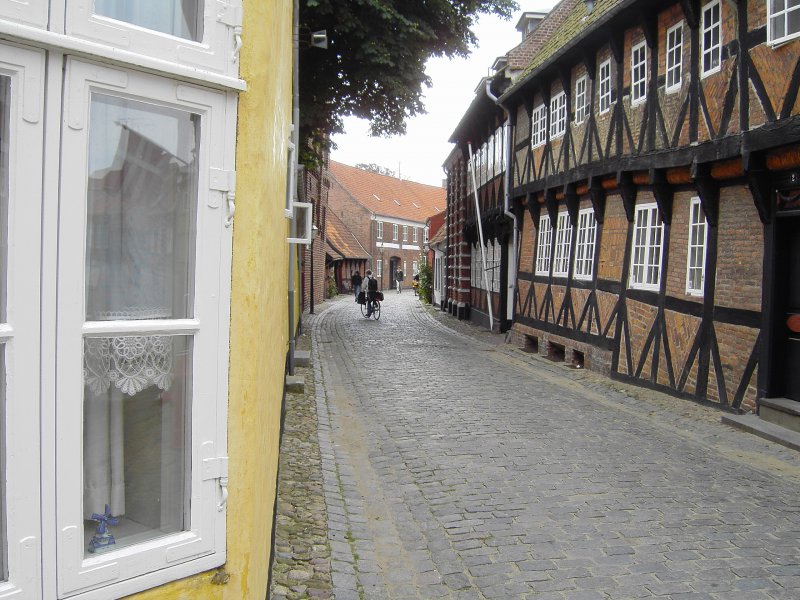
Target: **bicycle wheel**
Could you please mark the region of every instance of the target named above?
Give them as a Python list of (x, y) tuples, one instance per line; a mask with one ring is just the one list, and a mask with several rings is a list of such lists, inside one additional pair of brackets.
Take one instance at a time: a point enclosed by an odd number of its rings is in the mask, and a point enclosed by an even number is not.
[(367, 304), (365, 303), (360, 305), (361, 309), (361, 312), (362, 316), (367, 317)]
[(374, 304), (373, 314), (372, 315), (375, 320), (378, 320), (380, 317), (381, 306), (379, 301), (376, 300)]

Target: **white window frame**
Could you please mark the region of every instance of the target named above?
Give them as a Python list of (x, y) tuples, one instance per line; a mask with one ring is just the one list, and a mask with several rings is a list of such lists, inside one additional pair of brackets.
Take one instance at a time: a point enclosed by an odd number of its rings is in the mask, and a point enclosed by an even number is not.
[(381, 240), (383, 239), (383, 222), (379, 220), (377, 222), (376, 220), (377, 226), (376, 235), (376, 239)]
[[(713, 0), (703, 5), (701, 12), (701, 26), (700, 30), (701, 60), (700, 69), (702, 78), (720, 71), (722, 64), (722, 58), (721, 53), (723, 41), (722, 34), (722, 5), (720, 0)], [(706, 34), (714, 35), (715, 30), (718, 38), (716, 42), (706, 46)], [(714, 8), (716, 8), (716, 20), (711, 19), (714, 13)], [(711, 66), (706, 67), (707, 59)], [(717, 64), (713, 64), (715, 58)]]
[(668, 93), (673, 93), (680, 90), (682, 85), (683, 32), (683, 21), (680, 22), (666, 30), (666, 48), (665, 91)]
[(38, 378), (41, 371), (40, 352), (40, 283), (42, 208), (42, 161), (30, 158), (43, 156), (44, 120), (43, 112), (45, 57), (43, 52), (2, 42), (0, 46), (0, 74), (11, 79), (9, 130), (7, 231), (0, 231), (0, 238), (6, 237), (7, 248), (6, 291), (6, 321), (0, 324), (0, 344), (6, 348), (0, 355), (5, 361), (5, 399), (5, 503), (6, 539), (0, 542), (6, 545), (8, 578), (0, 583), (0, 598), (40, 598), (42, 581), (41, 482), (40, 387)]
[(70, 36), (111, 46), (123, 51), (155, 58), (208, 71), (235, 76), (238, 72), (238, 50), (241, 46), (242, 11), (241, 0), (231, 0), (222, 5), (214, 0), (203, 0), (203, 35), (201, 40), (195, 41), (156, 31), (94, 13), (95, 0), (72, 0), (66, 3), (65, 33)]
[(417, 242), (418, 244), (418, 228), (416, 227), (412, 227), (412, 242), (416, 244)]
[(376, 278), (380, 279), (382, 276), (382, 262), (384, 262), (380, 259), (377, 259), (376, 266)]
[[(705, 265), (707, 246), (708, 223), (699, 197), (692, 197), (690, 204), (687, 261), (686, 290), (687, 295), (702, 297), (704, 293)], [(692, 272), (699, 272), (700, 280), (699, 287), (693, 287)]]
[(565, 135), (567, 121), (566, 98), (566, 94), (562, 91), (553, 96), (550, 103), (550, 138), (552, 139)]
[(585, 74), (576, 80), (575, 89), (575, 124), (577, 125), (583, 123), (586, 119), (588, 115), (588, 77)]
[(609, 111), (612, 105), (611, 74), (611, 61), (608, 59), (600, 64), (598, 71), (598, 108), (599, 114), (603, 114)]
[(12, 2), (5, 1), (0, 3), (0, 18), (6, 19), (27, 25), (40, 28), (47, 28), (48, 22), (48, 14), (49, 2), (44, 0), (15, 0)]
[(643, 103), (647, 97), (647, 50), (646, 43), (643, 41), (632, 47), (631, 54), (631, 105), (634, 106)]
[(540, 214), (539, 225), (537, 235), (537, 251), (535, 267), (535, 275), (549, 275), (551, 262), (551, 248), (553, 231), (549, 214)]
[(534, 149), (545, 144), (547, 137), (547, 107), (543, 104), (539, 104), (533, 109), (531, 131), (531, 144)]
[(407, 225), (403, 225), (402, 236), (403, 234), (402, 240), (403, 242), (407, 242), (408, 240), (408, 227)]
[[(793, 6), (788, 6), (790, 0), (785, 0), (784, 9), (775, 11), (773, 9), (773, 3), (776, 0), (767, 0), (767, 39), (769, 44), (775, 47), (800, 36), (800, 29), (793, 32), (789, 32), (789, 19), (790, 13), (800, 10), (800, 3), (797, 3)], [(774, 30), (776, 21), (782, 21), (783, 25), (784, 35), (776, 38)]]
[(574, 278), (580, 280), (592, 280), (594, 263), (596, 238), (597, 224), (593, 208), (587, 208), (579, 211), (578, 216), (578, 224), (576, 242), (576, 250), (573, 271)]
[(415, 275), (417, 275), (419, 272), (419, 268), (418, 261), (412, 261), (412, 276)]
[(554, 257), (553, 262), (553, 277), (568, 277), (569, 273), (569, 266), (572, 232), (572, 224), (567, 211), (559, 212), (558, 216), (555, 236), (556, 236)]
[[(86, 322), (84, 304), (86, 210), (76, 206), (60, 212), (59, 231), (56, 397), (56, 419), (60, 434), (51, 451), (59, 457), (54, 511), (56, 515), (60, 597), (82, 592), (87, 599), (125, 596), (161, 583), (203, 571), (224, 564), (226, 535), (222, 470), (227, 479), (228, 326), (230, 313), (231, 232), (225, 207), (225, 192), (215, 189), (209, 174), (234, 168), (236, 99), (216, 91), (141, 73), (71, 59), (67, 60), (64, 123), (62, 130), (62, 200), (86, 202), (89, 104), (93, 92), (178, 108), (201, 116), (198, 162), (197, 232), (195, 246), (194, 301), (193, 318), (158, 321), (120, 321)], [(83, 391), (82, 345), (85, 337), (154, 333), (192, 336), (192, 382), (189, 477), (191, 500), (186, 530), (88, 558), (84, 558), (82, 469)]]
[(398, 241), (399, 232), (399, 228), (398, 224), (394, 223), (392, 226), (393, 237), (392, 240), (394, 241)]
[(427, 226), (423, 228), (423, 244), (427, 244), (429, 240), (429, 227)]
[[(636, 206), (634, 220), (634, 234), (632, 240), (631, 264), (630, 269), (629, 288), (636, 289), (659, 291), (661, 282), (661, 273), (663, 250), (663, 227), (656, 202)], [(641, 269), (641, 274), (637, 277), (637, 269)]]

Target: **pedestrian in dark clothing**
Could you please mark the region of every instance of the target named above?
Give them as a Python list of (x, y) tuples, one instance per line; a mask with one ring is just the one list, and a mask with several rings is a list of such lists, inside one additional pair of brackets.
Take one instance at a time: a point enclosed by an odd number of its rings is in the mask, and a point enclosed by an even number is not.
[(403, 271), (400, 269), (396, 272), (396, 276), (395, 276), (397, 288), (397, 293), (401, 293), (402, 286), (402, 282), (404, 279), (404, 275)]
[(361, 289), (363, 280), (358, 271), (352, 272), (351, 285), (357, 302)]

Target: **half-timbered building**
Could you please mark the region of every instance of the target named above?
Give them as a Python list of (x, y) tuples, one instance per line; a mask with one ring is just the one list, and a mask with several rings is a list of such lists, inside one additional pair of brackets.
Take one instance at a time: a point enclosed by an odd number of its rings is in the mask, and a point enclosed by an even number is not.
[[(800, 108), (800, 6), (768, 0), (709, 1), (563, 0), (541, 24), (551, 26), (528, 48), (532, 59), (513, 82), (499, 74), (463, 119), (455, 143), (493, 131), (505, 113), (510, 125), (507, 205), (514, 218), (502, 214), (494, 189), (478, 183), (481, 214), (499, 221), (486, 237), (518, 227), (516, 282), (513, 288), (512, 338), (531, 349), (635, 383), (736, 411), (776, 405), (794, 413), (800, 401)], [(474, 219), (462, 199), (468, 192), (466, 160), (450, 160), (448, 217), (463, 227), (452, 235), (449, 244), (475, 243)], [(468, 300), (480, 311), (474, 292)]]

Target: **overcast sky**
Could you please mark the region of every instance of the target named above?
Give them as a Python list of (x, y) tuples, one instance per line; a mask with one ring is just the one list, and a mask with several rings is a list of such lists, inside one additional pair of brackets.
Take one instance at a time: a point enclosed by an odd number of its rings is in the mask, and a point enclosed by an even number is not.
[[(346, 133), (333, 138), (338, 147), (331, 155), (334, 160), (351, 165), (359, 163), (374, 163), (390, 169), (405, 179), (433, 185), (441, 185), (444, 178), (442, 166), (452, 147), (448, 140), (474, 97), (476, 88), (498, 56), (503, 55), (521, 41), (521, 34), (514, 28), (523, 11), (517, 11), (508, 22), (493, 16), (483, 16), (475, 30), (480, 46), (473, 49), (469, 58), (450, 60), (442, 58), (430, 59), (425, 70), (433, 82), (433, 87), (425, 89), (425, 103), (428, 114), (409, 120), (406, 136), (386, 138), (374, 138), (367, 135), (367, 121), (351, 118), (345, 120)], [(556, 0), (519, 0), (520, 7), (528, 11), (547, 11), (556, 4)]]

